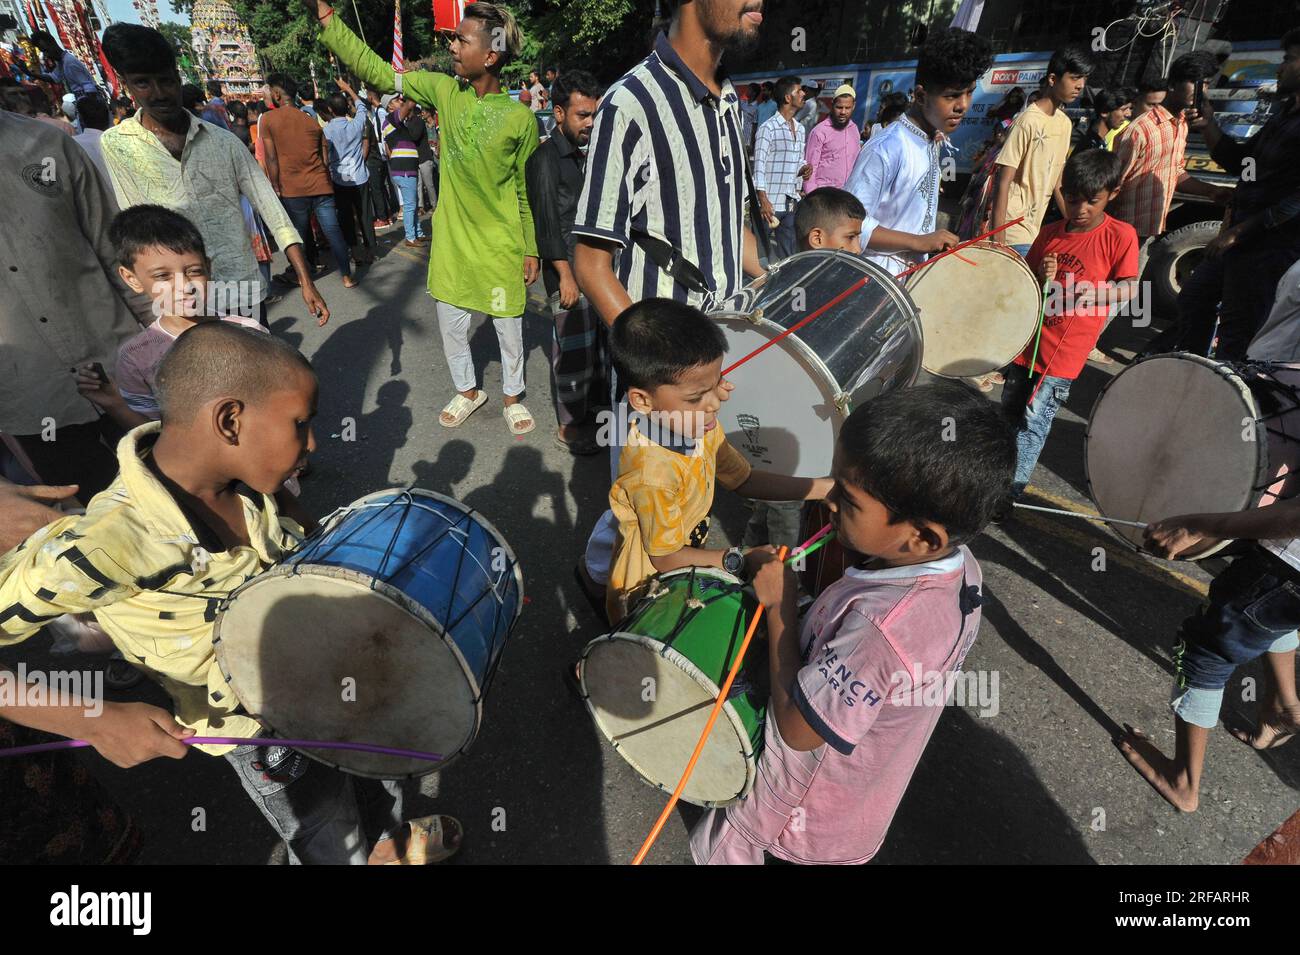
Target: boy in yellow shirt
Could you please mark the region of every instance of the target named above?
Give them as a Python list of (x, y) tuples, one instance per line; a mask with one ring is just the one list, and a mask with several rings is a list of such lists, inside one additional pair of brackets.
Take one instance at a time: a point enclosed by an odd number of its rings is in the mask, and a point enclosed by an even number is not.
[[(89, 716), (85, 705), (44, 706), (0, 701), (0, 719), (64, 736), (86, 740), (109, 761), (126, 768), (159, 756), (182, 758), (188, 749), (181, 741), (195, 735), (257, 737), (262, 727), (243, 710), (216, 663), (212, 640), (217, 607), (239, 586), (280, 560), (302, 538), (302, 527), (281, 515), (272, 494), (303, 468), (315, 445), (310, 423), (316, 408), (317, 380), (305, 357), (273, 336), (223, 322), (201, 323), (181, 334), (160, 365), (156, 381), (163, 419), (132, 429), (118, 445), (119, 477), (91, 500), (84, 515), (65, 517), (42, 528), (0, 559), (0, 645), (23, 642), (60, 614), (91, 612), (128, 661), (157, 680), (172, 698), (173, 712), (143, 703), (104, 702), (100, 715)], [(206, 752), (227, 757), (250, 797), (289, 846), (293, 862), (374, 863), (449, 855), (460, 835), (443, 845), (443, 817), (410, 822), (413, 840), (401, 823), (402, 789), (386, 781), (372, 821), (381, 834), (372, 851), (362, 834), (361, 811), (351, 778), (282, 746), (202, 745)]]
[(717, 425), (717, 412), (733, 386), (721, 376), (726, 343), (721, 328), (692, 306), (666, 299), (648, 299), (630, 306), (616, 321), (610, 334), (610, 349), (620, 382), (626, 383), (626, 401), (631, 417), (617, 477), (610, 491), (610, 507), (619, 525), (607, 591), (606, 611), (612, 623), (623, 618), (651, 576), (687, 566), (717, 566), (742, 579), (758, 558), (749, 556), (756, 550), (771, 551), (772, 547), (721, 550), (705, 548), (715, 482), (748, 498), (782, 501), (820, 499), (833, 487), (830, 477), (801, 478), (756, 471), (732, 448)]

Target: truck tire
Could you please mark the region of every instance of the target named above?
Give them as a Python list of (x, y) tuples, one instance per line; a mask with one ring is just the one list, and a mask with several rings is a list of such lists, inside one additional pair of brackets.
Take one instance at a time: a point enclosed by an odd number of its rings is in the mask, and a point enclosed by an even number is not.
[(1218, 234), (1222, 223), (1218, 220), (1208, 220), (1190, 224), (1167, 233), (1153, 245), (1142, 279), (1150, 284), (1153, 312), (1157, 317), (1177, 318), (1177, 298), (1183, 282), (1200, 262), (1204, 249)]

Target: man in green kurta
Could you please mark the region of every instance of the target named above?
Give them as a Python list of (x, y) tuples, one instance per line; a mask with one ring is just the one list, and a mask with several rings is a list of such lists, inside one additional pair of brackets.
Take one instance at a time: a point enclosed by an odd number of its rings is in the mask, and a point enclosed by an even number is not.
[(534, 228), (526, 192), (525, 164), (538, 145), (537, 125), (531, 109), (512, 100), (499, 81), (499, 70), (519, 53), (523, 40), (511, 12), (487, 1), (469, 4), (450, 46), (456, 77), (425, 71), (397, 73), (342, 23), (325, 0), (306, 0), (324, 28), (320, 40), (367, 85), (382, 92), (393, 91), (437, 111), (440, 123), (442, 195), (433, 216), (428, 288), (435, 301), (448, 367), (459, 394), (441, 411), (440, 423), (455, 428), (487, 399), (477, 385), (467, 336), (473, 312), (492, 316), (501, 351), (505, 419), (513, 434), (531, 432), (535, 421), (519, 399), (524, 387), (522, 322), (527, 286), (537, 278), (539, 266)]

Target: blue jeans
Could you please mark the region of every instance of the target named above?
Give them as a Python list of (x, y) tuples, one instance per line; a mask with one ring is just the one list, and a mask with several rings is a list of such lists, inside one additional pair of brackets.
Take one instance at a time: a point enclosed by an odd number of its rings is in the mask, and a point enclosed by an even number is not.
[(328, 241), (340, 272), (344, 276), (351, 276), (351, 268), (349, 248), (340, 226), (333, 194), (301, 197), (283, 197), (282, 202), (297, 230), (305, 243), (311, 229), (310, 218), (314, 214)]
[(1068, 399), (1072, 379), (1054, 376), (1044, 376), (1032, 403), (1027, 402), (1038, 382), (1038, 378), (1030, 378), (1027, 368), (1013, 364), (1006, 373), (1002, 396), (1002, 409), (1017, 426), (1017, 461), (1012, 495), (1019, 497), (1029, 482), (1057, 411)]
[(1023, 244), (1015, 244), (1008, 246), (1023, 258), (1027, 258), (1027, 255), (1031, 247), (1032, 243), (1027, 243)]
[(418, 188), (419, 180), (417, 175), (404, 176), (400, 175), (393, 175), (392, 180), (401, 197), (403, 221), (406, 241), (411, 241), (423, 236), (420, 226), (418, 208)]
[(281, 746), (257, 746), (245, 744), (224, 755), (238, 774), (244, 790), (288, 846), (290, 864), (365, 864), (374, 843), (394, 837), (403, 827), (404, 804), (417, 788), (407, 781), (358, 779)]
[(1175, 714), (1186, 722), (1209, 729), (1216, 725), (1225, 687), (1236, 668), (1264, 654), (1293, 652), (1297, 645), (1296, 627), (1300, 627), (1300, 589), (1294, 572), (1271, 556), (1257, 549), (1237, 559), (1210, 584), (1209, 604), (1183, 622), (1175, 652), (1176, 678), (1171, 704)]

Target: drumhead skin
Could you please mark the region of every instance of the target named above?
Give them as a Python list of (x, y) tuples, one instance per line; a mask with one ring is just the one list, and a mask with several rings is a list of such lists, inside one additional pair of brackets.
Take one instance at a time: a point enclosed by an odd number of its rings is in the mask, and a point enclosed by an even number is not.
[[(885, 392), (913, 384), (920, 370), (922, 330), (909, 296), (887, 271), (861, 258), (841, 251), (815, 251), (792, 255), (727, 303), (732, 309), (714, 313), (728, 342), (725, 368), (778, 337), (818, 309), (839, 298), (826, 312), (727, 374), (736, 389), (718, 413), (729, 442), (758, 468), (791, 475), (818, 476), (830, 473), (835, 442), (841, 424), (855, 405)], [(866, 285), (848, 292), (866, 277)]]
[[(1086, 433), (1084, 461), (1090, 495), (1104, 516), (1149, 523), (1181, 514), (1236, 511), (1254, 507), (1267, 473), (1267, 443), (1255, 400), (1244, 380), (1229, 364), (1182, 353), (1152, 356), (1125, 369), (1106, 385), (1093, 408)], [(1139, 549), (1143, 539), (1142, 529), (1110, 525), (1112, 530)], [(1182, 555), (1186, 559), (1202, 559), (1222, 549), (1227, 541)]]
[(523, 603), (522, 575), (512, 550), (490, 523), (453, 499), (420, 489), (391, 489), (366, 496), (327, 518), (322, 527), (273, 569), (240, 587), (219, 611), (213, 638), (217, 661), (243, 707), (263, 724), (269, 736), (366, 744), (442, 754), (441, 762), (348, 750), (302, 750), (316, 760), (357, 775), (378, 778), (420, 776), (443, 769), (468, 748), (480, 726), (483, 698)]
[[(585, 649), (580, 665), (580, 679), (587, 706), (599, 729), (644, 780), (669, 793), (675, 788), (700, 736), (757, 605), (753, 598), (740, 590), (740, 581), (720, 571), (689, 567), (658, 578), (664, 589), (638, 603), (619, 631), (593, 640)], [(765, 715), (767, 686), (746, 681), (746, 676), (765, 672), (766, 650), (759, 631), (750, 645), (745, 662), (682, 795), (684, 801), (707, 808), (724, 807), (744, 797), (753, 786)]]
[(958, 378), (983, 375), (1004, 367), (1021, 354), (1033, 338), (1043, 303), (1041, 285), (1023, 259), (1014, 251), (997, 243), (979, 242), (924, 266), (906, 279), (906, 289), (918, 311), (924, 333), (923, 368), (941, 377)]
[(245, 709), (278, 737), (366, 743), (442, 754), (447, 759), (437, 762), (354, 751), (302, 749), (311, 758), (360, 776), (383, 779), (421, 776), (441, 769), (464, 750), (476, 735), (480, 721), (479, 688), (459, 651), (424, 610), (395, 591), (365, 575), (345, 569), (315, 566), (298, 573), (279, 567), (241, 587), (220, 620), (215, 646), (218, 663)]

